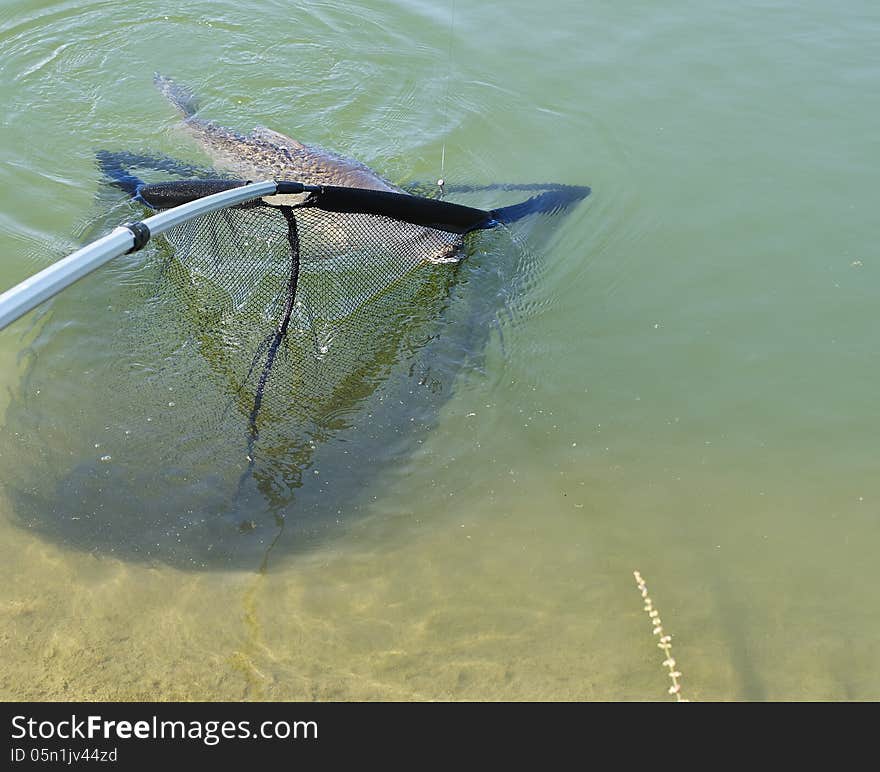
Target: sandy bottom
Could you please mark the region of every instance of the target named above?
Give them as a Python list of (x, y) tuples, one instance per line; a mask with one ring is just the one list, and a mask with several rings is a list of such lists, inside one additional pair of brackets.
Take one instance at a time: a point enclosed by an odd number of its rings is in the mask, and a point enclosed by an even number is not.
[[(603, 590), (584, 578), (571, 585), (576, 549), (547, 566), (527, 553), (488, 556), (466, 528), (435, 534), (429, 543), (386, 545), (380, 550), (356, 542), (298, 557), (264, 573), (185, 573), (163, 567), (145, 567), (55, 548), (6, 525), (2, 530), (3, 597), (0, 606), (3, 651), (0, 690), (7, 699), (169, 700), (580, 699), (657, 696), (664, 683), (653, 666), (639, 676), (650, 637), (646, 620), (640, 617), (634, 592), (626, 592), (625, 621), (633, 636), (625, 652), (606, 650), (607, 626), (590, 609), (602, 601)], [(621, 683), (638, 678), (644, 691), (621, 689)], [(449, 572), (451, 558), (470, 570)], [(528, 569), (509, 576), (513, 563)], [(625, 574), (620, 585), (630, 591)]]
[[(802, 574), (767, 554), (758, 556), (748, 572), (726, 571), (723, 544), (699, 551), (676, 548), (674, 539), (659, 553), (658, 534), (644, 528), (634, 537), (625, 517), (616, 523), (584, 520), (581, 509), (529, 512), (511, 491), (473, 508), (454, 508), (425, 519), (403, 511), (371, 516), (352, 526), (346, 535), (314, 551), (271, 564), (266, 573), (196, 573), (125, 563), (49, 545), (3, 519), (0, 523), (0, 642), (0, 693), (9, 700), (662, 700), (668, 684), (631, 576), (635, 548), (645, 546), (640, 567), (674, 643), (687, 695), (693, 699), (871, 699), (880, 694), (874, 643), (880, 631), (866, 589), (857, 600), (843, 582)], [(828, 614), (828, 599), (836, 592), (839, 612)]]

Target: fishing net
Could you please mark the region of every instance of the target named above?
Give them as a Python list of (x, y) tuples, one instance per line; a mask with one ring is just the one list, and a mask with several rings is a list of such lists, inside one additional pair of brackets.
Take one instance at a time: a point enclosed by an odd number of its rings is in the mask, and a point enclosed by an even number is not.
[[(135, 254), (83, 283), (90, 302), (64, 297), (31, 344), (35, 360), (9, 413), (6, 450), (17, 455), (7, 482), (25, 524), (83, 547), (185, 565), (249, 565), (283, 543), (294, 549), (350, 515), (355, 494), (373, 483), (381, 463), (398, 459), (432, 424), (462, 362), (481, 346), (497, 308), (492, 302), (508, 289), (514, 272), (510, 263), (480, 261), (479, 232), (523, 217), (522, 203), (490, 211), (411, 196), (327, 187), (299, 193), (267, 197), (200, 216), (178, 225), (151, 244), (146, 260)], [(131, 186), (139, 201), (159, 211), (244, 183), (230, 180), (187, 180)], [(80, 351), (77, 361), (90, 392), (73, 397), (57, 387), (64, 374), (64, 350)], [(555, 211), (563, 206), (560, 195), (577, 200), (564, 186), (546, 186), (537, 211)], [(124, 315), (109, 336), (102, 312)], [(65, 415), (63, 423), (47, 422), (50, 415)]]
[[(395, 331), (405, 327), (407, 315), (445, 271), (432, 270), (438, 265), (456, 263), (463, 255), (463, 232), (487, 223), (486, 213), (474, 209), (468, 222), (450, 219), (433, 228), (365, 211), (332, 211), (331, 206), (349, 210), (358, 204), (343, 200), (352, 192), (325, 190), (298, 203), (271, 203), (271, 198), (229, 208), (191, 220), (164, 235), (174, 254), (170, 267), (181, 304), (188, 309), (194, 329), (211, 331), (200, 338), (201, 345), (233, 386), (239, 406), (248, 419), (248, 457), (252, 465), (261, 424), (278, 425), (281, 415), (286, 425), (294, 415), (299, 426), (308, 428), (316, 415), (326, 415), (343, 397), (363, 391), (363, 381), (378, 377), (370, 354), (395, 338)], [(164, 185), (139, 190), (140, 198), (154, 206), (180, 201), (179, 186)], [(187, 196), (195, 196), (212, 184), (187, 186)], [(445, 207), (455, 215), (469, 215), (468, 210)]]

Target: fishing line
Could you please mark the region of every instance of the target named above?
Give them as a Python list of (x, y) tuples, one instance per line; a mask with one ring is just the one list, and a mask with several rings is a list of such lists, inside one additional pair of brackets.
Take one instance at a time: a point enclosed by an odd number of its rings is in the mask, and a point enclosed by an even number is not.
[(441, 152), (441, 168), (439, 177), (437, 181), (441, 199), (444, 195), (445, 177), (446, 138), (449, 128), (449, 99), (453, 52), (454, 36), (455, 12), (455, 0), (452, 0), (451, 8), (447, 68), (445, 87), (445, 95), (443, 101), (444, 117), (443, 115), (444, 137)]

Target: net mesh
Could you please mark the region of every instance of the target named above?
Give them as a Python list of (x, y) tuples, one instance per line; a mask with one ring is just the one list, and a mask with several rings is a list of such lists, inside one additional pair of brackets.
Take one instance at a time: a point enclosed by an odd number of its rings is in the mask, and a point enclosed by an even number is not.
[[(228, 383), (232, 404), (241, 416), (247, 466), (239, 477), (236, 498), (252, 483), (269, 493), (280, 484), (298, 487), (313, 449), (346, 423), (355, 406), (374, 391), (406, 347), (407, 332), (420, 328), (415, 322), (440, 312), (457, 262), (463, 255), (464, 237), (379, 215), (328, 211), (312, 206), (272, 205), (260, 202), (226, 209), (191, 220), (166, 233), (168, 277), (193, 330), (197, 330), (199, 350)], [(286, 459), (280, 476), (277, 460)]]
[(240, 407), (248, 416), (252, 436), (270, 412), (302, 412), (303, 417), (324, 413), (333, 405), (340, 390), (350, 395), (353, 378), (366, 377), (358, 363), (372, 359), (368, 354), (392, 341), (403, 320), (448, 271), (436, 269), (462, 256), (463, 237), (374, 215), (327, 212), (316, 208), (257, 204), (220, 210), (180, 225), (164, 236), (170, 248), (168, 268), (184, 306), (192, 316), (193, 328), (203, 330), (201, 348), (232, 383)]

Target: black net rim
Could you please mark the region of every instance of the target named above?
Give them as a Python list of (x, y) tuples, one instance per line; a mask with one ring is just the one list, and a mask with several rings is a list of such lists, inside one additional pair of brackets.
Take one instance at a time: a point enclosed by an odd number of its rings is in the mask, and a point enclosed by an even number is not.
[[(296, 208), (312, 207), (338, 213), (379, 215), (409, 223), (461, 235), (510, 223), (534, 213), (553, 214), (588, 196), (591, 191), (589, 187), (557, 184), (514, 186), (519, 189), (544, 191), (518, 204), (491, 210), (485, 210), (417, 195), (329, 185), (316, 186), (290, 181), (278, 181), (277, 194), (306, 194), (304, 200), (292, 206)], [(186, 179), (139, 185), (134, 197), (155, 210), (166, 210), (210, 195), (244, 186), (247, 181), (227, 179)], [(271, 201), (263, 201), (271, 206)]]

